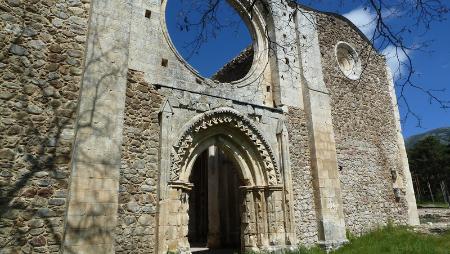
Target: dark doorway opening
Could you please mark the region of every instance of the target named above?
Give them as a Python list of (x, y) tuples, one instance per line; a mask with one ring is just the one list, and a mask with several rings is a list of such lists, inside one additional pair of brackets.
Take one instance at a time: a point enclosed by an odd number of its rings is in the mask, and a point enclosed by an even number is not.
[(191, 247), (201, 247), (206, 246), (208, 229), (208, 209), (207, 176), (208, 154), (206, 150), (199, 156), (194, 165), (191, 175), (190, 180), (194, 185), (191, 191), (189, 199), (189, 224), (188, 239)]
[(189, 197), (189, 220), (188, 239), (191, 246), (191, 251), (208, 252), (221, 252), (224, 250), (239, 251), (241, 246), (241, 205), (242, 199), (241, 192), (239, 188), (242, 184), (239, 176), (237, 167), (233, 160), (229, 159), (224, 152), (215, 147), (210, 147), (200, 155), (194, 163), (190, 179), (190, 182), (194, 185)]

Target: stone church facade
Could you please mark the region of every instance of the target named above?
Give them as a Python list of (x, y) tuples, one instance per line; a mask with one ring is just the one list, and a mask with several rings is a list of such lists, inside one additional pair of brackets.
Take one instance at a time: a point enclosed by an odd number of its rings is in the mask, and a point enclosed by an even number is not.
[(274, 251), (318, 244), (330, 249), (346, 242), (346, 230), (358, 234), (390, 222), (414, 225), (419, 223), (401, 129), (393, 81), (384, 57), (376, 52), (363, 34), (345, 18), (283, 1), (267, 1), (265, 5), (255, 5), (250, 13), (247, 0), (229, 1), (246, 23), (253, 37), (253, 45), (215, 75), (215, 80), (202, 77), (177, 53), (165, 26), (165, 8), (167, 1), (115, 0), (7, 0), (0, 3), (2, 29), (0, 40), (3, 49), (0, 56), (1, 80), (0, 164), (1, 168), (0, 253), (145, 253), (190, 252), (193, 247), (225, 248), (230, 247), (250, 251)]

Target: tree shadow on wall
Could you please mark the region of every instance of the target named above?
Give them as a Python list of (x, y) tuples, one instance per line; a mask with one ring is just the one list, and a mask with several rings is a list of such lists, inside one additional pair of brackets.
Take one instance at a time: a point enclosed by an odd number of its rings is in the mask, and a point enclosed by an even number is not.
[[(103, 100), (112, 91), (111, 87), (126, 71), (127, 65), (126, 61), (114, 64), (115, 68), (110, 65), (116, 61), (115, 53), (129, 46), (118, 42), (116, 46), (106, 48), (100, 44), (99, 37), (105, 31), (97, 31), (96, 27), (107, 27), (107, 20), (90, 20), (98, 25), (90, 28), (90, 38), (94, 39), (92, 54), (86, 56), (84, 82), (89, 93), (78, 96), (83, 62), (76, 66), (67, 64), (68, 54), (67, 50), (62, 49), (55, 53), (43, 46), (40, 53), (49, 65), (54, 64), (57, 68), (51, 71), (43, 66), (35, 67), (38, 60), (30, 46), (30, 40), (40, 38), (40, 34), (29, 36), (24, 34), (29, 21), (36, 17), (26, 11), (39, 7), (25, 1), (20, 7), (23, 11), (20, 17), (22, 32), (13, 34), (7, 46), (8, 54), (2, 61), (12, 73), (21, 68), (23, 72), (17, 72), (17, 77), (8, 81), (9, 87), (2, 87), (2, 93), (12, 91), (13, 96), (9, 98), (2, 98), (2, 108), (7, 108), (2, 113), (1, 134), (1, 157), (0, 226), (2, 233), (0, 240), (0, 249), (11, 252), (36, 250), (58, 252), (62, 245), (64, 230), (73, 234), (81, 233), (85, 243), (91, 241), (98, 243), (98, 237), (109, 237), (114, 229), (104, 226), (112, 223), (94, 219), (110, 211), (110, 207), (97, 206), (81, 210), (79, 224), (68, 224), (63, 229), (64, 219), (70, 199), (68, 195), (73, 159), (77, 158), (77, 163), (87, 165), (92, 177), (103, 174), (105, 168), (100, 165), (111, 165), (112, 161), (102, 160), (96, 164), (91, 164), (93, 151), (78, 149), (79, 153), (73, 154), (72, 147), (83, 147), (93, 140), (74, 133), (75, 125), (79, 131), (92, 134), (84, 136), (101, 136), (107, 139), (115, 125), (112, 119), (121, 117), (100, 113), (111, 101)], [(78, 100), (89, 100), (85, 107), (76, 114)], [(25, 49), (27, 53), (19, 56), (12, 53), (17, 46)], [(117, 196), (102, 197), (104, 203), (116, 203)], [(54, 29), (52, 38), (55, 42), (52, 46), (58, 44), (58, 29)], [(96, 202), (99, 196), (86, 196), (86, 202)], [(80, 252), (67, 245), (64, 252), (75, 253)], [(111, 140), (111, 145), (120, 149), (120, 143)], [(28, 65), (22, 62), (30, 61)]]

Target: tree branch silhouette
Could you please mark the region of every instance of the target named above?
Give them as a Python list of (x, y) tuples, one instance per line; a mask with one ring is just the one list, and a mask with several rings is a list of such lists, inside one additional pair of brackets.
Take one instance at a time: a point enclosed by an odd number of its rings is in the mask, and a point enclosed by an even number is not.
[[(450, 101), (443, 97), (444, 89), (431, 89), (425, 84), (421, 84), (416, 81), (415, 63), (411, 56), (415, 51), (427, 51), (428, 42), (423, 42), (412, 45), (408, 42), (406, 35), (414, 34), (422, 35), (428, 32), (436, 22), (441, 22), (447, 19), (449, 11), (447, 4), (441, 0), (397, 0), (393, 1), (383, 0), (360, 0), (361, 7), (366, 11), (375, 15), (371, 23), (375, 28), (372, 34), (368, 38), (376, 51), (381, 54), (389, 47), (393, 49), (393, 55), (386, 57), (393, 57), (399, 67), (392, 71), (395, 77), (398, 102), (406, 109), (402, 121), (407, 121), (409, 117), (413, 117), (420, 128), (423, 120), (410, 103), (408, 96), (408, 91), (415, 90), (427, 96), (428, 104), (437, 103), (444, 111), (450, 107)], [(189, 49), (188, 59), (199, 52), (209, 39), (214, 37), (224, 29), (232, 27), (237, 22), (224, 22), (224, 18), (219, 16), (220, 11), (228, 1), (224, 0), (195, 0), (189, 2), (188, 9), (179, 13), (177, 23), (180, 31), (196, 33), (194, 39), (185, 44), (185, 48)], [(284, 7), (288, 5), (296, 10), (297, 14), (304, 15), (305, 10), (302, 4), (313, 5), (319, 2), (324, 3), (331, 2), (331, 0), (288, 1), (284, 0), (248, 0), (246, 7), (251, 14), (258, 4), (269, 15), (276, 17), (280, 15), (270, 6)], [(295, 42), (294, 40), (283, 45), (278, 44), (268, 33), (266, 36), (270, 46), (268, 52), (273, 52), (277, 47), (282, 49), (286, 55)], [(338, 7), (337, 12), (341, 12), (345, 8), (353, 4), (346, 1), (341, 0), (336, 4)], [(400, 16), (404, 19), (400, 26), (391, 22), (394, 17), (397, 21)], [(290, 17), (289, 23), (294, 27), (294, 20)], [(197, 20), (191, 20), (193, 13)], [(278, 59), (284, 61), (286, 59)]]

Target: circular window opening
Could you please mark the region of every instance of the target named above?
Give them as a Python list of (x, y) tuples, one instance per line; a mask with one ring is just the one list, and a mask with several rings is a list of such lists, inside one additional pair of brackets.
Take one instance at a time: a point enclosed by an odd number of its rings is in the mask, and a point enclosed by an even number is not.
[(354, 48), (347, 43), (343, 42), (339, 42), (336, 47), (336, 56), (338, 64), (340, 69), (347, 78), (354, 80), (359, 79), (362, 71), (361, 64), (357, 53)]
[(196, 0), (168, 0), (166, 7), (166, 21), (167, 29), (173, 44), (179, 53), (189, 65), (195, 69), (201, 76), (222, 82), (230, 82), (239, 80), (245, 77), (252, 67), (254, 51), (252, 37), (245, 23), (233, 7), (228, 4), (226, 0), (214, 0), (210, 1)]

